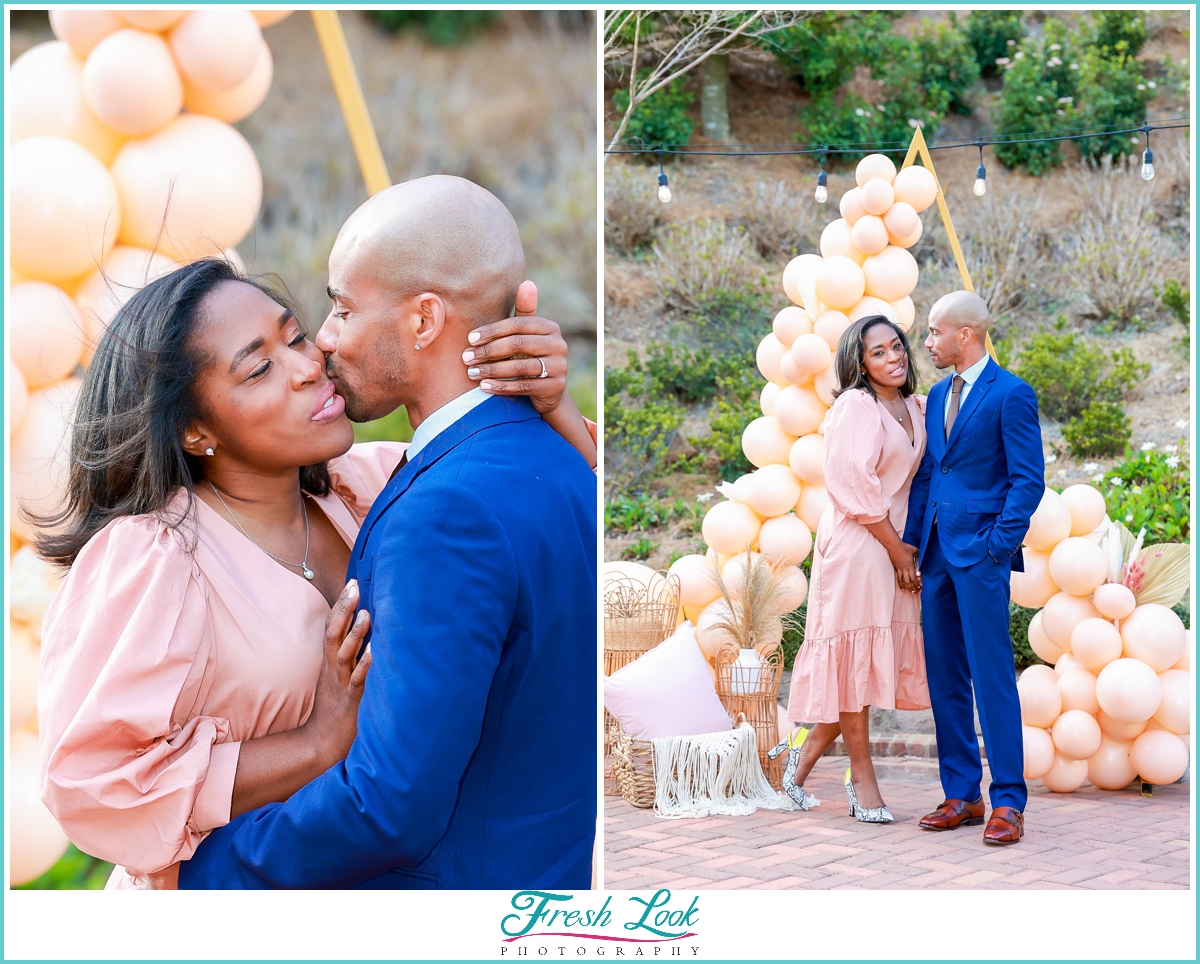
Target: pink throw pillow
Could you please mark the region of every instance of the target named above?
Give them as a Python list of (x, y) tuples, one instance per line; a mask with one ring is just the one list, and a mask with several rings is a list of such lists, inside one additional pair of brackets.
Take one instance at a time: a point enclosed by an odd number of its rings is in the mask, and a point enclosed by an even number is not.
[(715, 691), (708, 665), (698, 645), (692, 623), (684, 621), (672, 636), (604, 680), (604, 705), (619, 720), (630, 737), (640, 740), (678, 736), (688, 736), (730, 730), (733, 724)]

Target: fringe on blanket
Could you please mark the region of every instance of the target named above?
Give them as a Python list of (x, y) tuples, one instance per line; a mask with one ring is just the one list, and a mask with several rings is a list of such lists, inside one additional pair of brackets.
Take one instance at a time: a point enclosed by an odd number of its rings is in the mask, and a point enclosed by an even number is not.
[(785, 794), (773, 790), (763, 773), (758, 756), (754, 727), (745, 721), (733, 730), (699, 735), (651, 739), (656, 788), (654, 810), (660, 818), (696, 818), (717, 815), (739, 816), (752, 814), (758, 808), (782, 810), (797, 809)]

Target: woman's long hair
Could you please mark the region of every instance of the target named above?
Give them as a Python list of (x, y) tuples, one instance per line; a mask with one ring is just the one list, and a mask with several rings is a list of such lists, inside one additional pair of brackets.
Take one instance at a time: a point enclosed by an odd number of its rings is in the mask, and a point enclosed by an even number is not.
[[(168, 526), (177, 531), (192, 514), (195, 483), (204, 476), (203, 461), (185, 452), (182, 442), (184, 431), (204, 413), (193, 387), (203, 363), (193, 344), (205, 298), (222, 282), (235, 281), (252, 285), (282, 304), (281, 294), (245, 276), (225, 260), (207, 259), (190, 263), (143, 287), (119, 310), (100, 339), (84, 379), (71, 430), (69, 479), (64, 503), (56, 513), (33, 519), (38, 526), (65, 526), (60, 533), (44, 533), (37, 538), (37, 550), (50, 561), (69, 567), (87, 542), (110, 522), (121, 516), (160, 513)], [(319, 495), (328, 494), (330, 483), (325, 463), (300, 469), (303, 490)], [(185, 510), (176, 516), (164, 512), (181, 487), (188, 493)]]
[(898, 325), (883, 315), (866, 316), (851, 324), (843, 333), (838, 343), (834, 361), (835, 372), (838, 380), (838, 386), (832, 393), (835, 398), (849, 389), (861, 389), (869, 393), (873, 398), (877, 398), (877, 393), (866, 377), (863, 367), (865, 348), (865, 335), (868, 330), (880, 324), (890, 327), (899, 338), (907, 358), (907, 376), (905, 382), (898, 389), (901, 397), (908, 397), (915, 393), (917, 388), (917, 377), (915, 361), (905, 333)]

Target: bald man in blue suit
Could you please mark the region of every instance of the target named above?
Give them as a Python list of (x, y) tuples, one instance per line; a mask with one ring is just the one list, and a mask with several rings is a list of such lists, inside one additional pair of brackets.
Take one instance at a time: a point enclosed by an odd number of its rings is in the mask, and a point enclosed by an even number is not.
[(911, 487), (904, 542), (919, 547), (923, 635), (944, 802), (919, 822), (924, 830), (943, 831), (984, 823), (985, 810), (981, 792), (982, 764), (975, 731), (973, 705), (977, 705), (992, 779), (989, 791), (992, 813), (984, 832), (984, 843), (1003, 845), (1017, 843), (1023, 833), (1027, 789), (1024, 781), (1022, 727), (1009, 625), (1010, 573), (1023, 570), (1021, 543), (1045, 490), (1044, 461), (1036, 395), (1024, 381), (1000, 367), (984, 350), (990, 319), (985, 303), (976, 294), (960, 290), (944, 296), (931, 309), (926, 347), (938, 369), (953, 368), (953, 376), (932, 386), (926, 406), (927, 449)]

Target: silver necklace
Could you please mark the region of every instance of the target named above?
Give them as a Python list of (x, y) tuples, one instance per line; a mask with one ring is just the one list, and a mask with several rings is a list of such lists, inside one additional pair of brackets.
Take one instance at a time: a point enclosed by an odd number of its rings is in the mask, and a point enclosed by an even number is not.
[(248, 534), (228, 505), (222, 497), (218, 489), (210, 480), (206, 480), (239, 529), (248, 540), (273, 559), (288, 567), (301, 569), (304, 577), (310, 581), (314, 579), (315, 574), (307, 565), (309, 550), (310, 535), (309, 520), (303, 494), (301, 494), (301, 501), (306, 533), (306, 545), (304, 559), (302, 563), (292, 563), (285, 560), (268, 551)]

